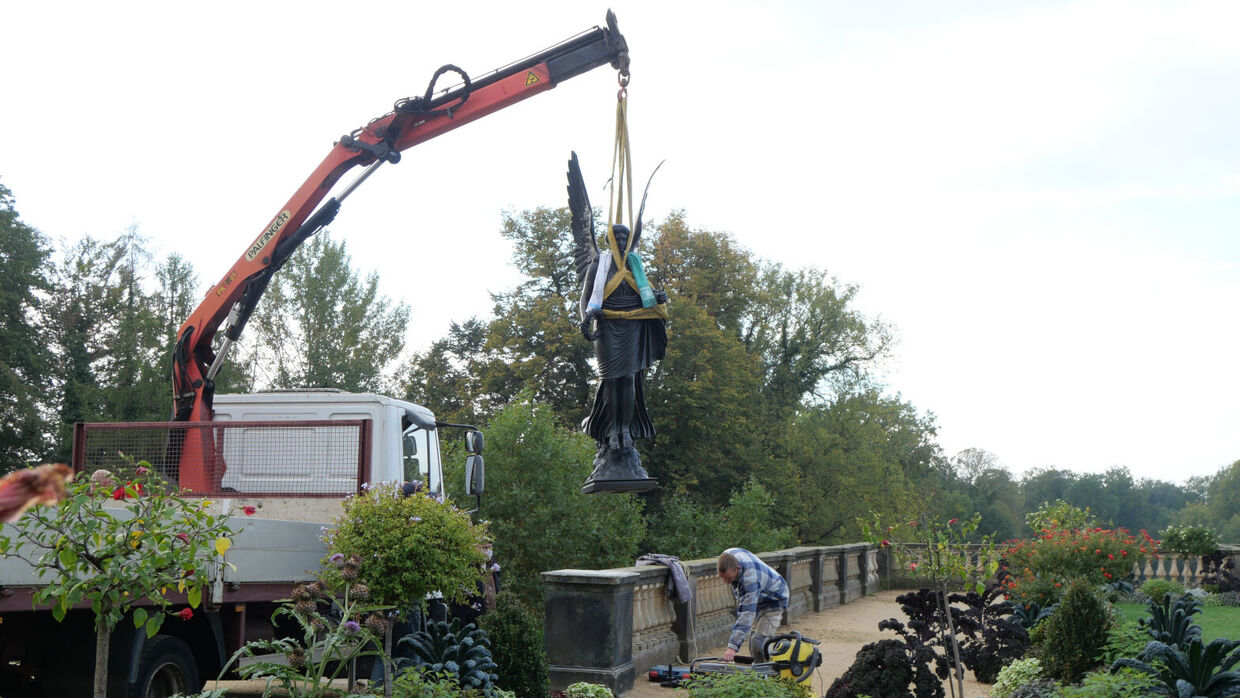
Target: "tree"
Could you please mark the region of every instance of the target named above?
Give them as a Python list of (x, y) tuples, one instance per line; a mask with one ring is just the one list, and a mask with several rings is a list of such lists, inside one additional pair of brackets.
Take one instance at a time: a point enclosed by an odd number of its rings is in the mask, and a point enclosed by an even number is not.
[[(82, 472), (67, 486), (67, 496), (56, 508), (35, 506), (16, 522), (13, 537), (0, 536), (0, 556), (24, 559), (41, 579), (47, 574), (48, 583), (34, 593), (34, 603), (50, 606), (58, 623), (79, 603), (89, 606), (95, 615), (96, 647), (93, 696), (105, 697), (110, 638), (113, 630), (126, 616), (151, 639), (169, 616), (189, 620), (211, 581), (207, 569), (230, 549), (232, 532), (226, 525), (227, 518), (208, 514), (209, 501), (191, 502), (174, 495), (146, 463), (139, 463), (130, 472), (113, 474), (103, 470), (89, 476)], [(189, 607), (173, 615), (169, 609), (175, 604), (164, 595), (172, 589), (185, 593)], [(112, 501), (124, 502), (122, 510), (103, 505)]]
[(47, 448), (46, 413), (50, 407), (46, 398), (49, 392), (52, 355), (47, 344), (44, 312), (49, 283), (50, 248), (41, 233), (20, 220), (11, 191), (0, 184), (0, 474), (33, 460)]
[(263, 357), (256, 367), (255, 383), (273, 388), (332, 387), (353, 391), (381, 391), (385, 385), (384, 369), (393, 364), (402, 349), (410, 310), (403, 303), (393, 306), (389, 299), (378, 292), (378, 277), (372, 273), (363, 280), (353, 268), (344, 242), (335, 243), (325, 231), (305, 242), (274, 277), (250, 322), (247, 342), (251, 355)]
[(786, 431), (788, 459), (795, 469), (796, 517), (800, 541), (811, 545), (855, 540), (859, 532), (855, 521), (873, 512), (886, 518), (909, 516), (921, 510), (912, 485), (927, 474), (937, 453), (932, 418), (919, 416), (912, 406), (896, 398), (884, 397), (876, 389), (868, 388), (840, 397), (826, 405), (804, 410)]
[(548, 406), (536, 402), (524, 391), (488, 424), (487, 468), (488, 488), (478, 515), (491, 521), (490, 528), (496, 541), (496, 557), (503, 565), (507, 586), (530, 604), (541, 604), (540, 572), (563, 568), (602, 569), (632, 564), (645, 531), (641, 500), (629, 494), (589, 497), (581, 496), (579, 486), (590, 473), (595, 444), (587, 435), (558, 427)]

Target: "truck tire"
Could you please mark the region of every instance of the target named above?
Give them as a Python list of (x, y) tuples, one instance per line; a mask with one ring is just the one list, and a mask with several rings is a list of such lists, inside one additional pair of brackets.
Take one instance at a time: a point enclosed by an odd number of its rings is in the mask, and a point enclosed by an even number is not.
[(199, 692), (203, 685), (200, 681), (195, 659), (188, 645), (178, 638), (165, 635), (157, 635), (146, 643), (140, 657), (137, 682), (131, 688), (129, 698), (167, 698), (178, 693), (191, 694)]

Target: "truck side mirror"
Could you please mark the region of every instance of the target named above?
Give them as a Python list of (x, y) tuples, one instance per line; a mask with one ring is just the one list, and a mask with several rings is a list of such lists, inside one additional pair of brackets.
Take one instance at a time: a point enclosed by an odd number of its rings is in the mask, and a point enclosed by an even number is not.
[(484, 491), (484, 462), (482, 456), (474, 454), (466, 456), (465, 465), (465, 496), (474, 496), (481, 495)]
[(475, 430), (468, 430), (464, 434), (466, 451), (472, 454), (482, 454), (484, 450), (485, 440), (482, 432)]

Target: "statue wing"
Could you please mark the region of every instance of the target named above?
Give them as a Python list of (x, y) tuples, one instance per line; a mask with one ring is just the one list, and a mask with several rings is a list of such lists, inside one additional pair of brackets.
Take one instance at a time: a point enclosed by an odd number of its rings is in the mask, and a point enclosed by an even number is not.
[(630, 245), (630, 249), (636, 250), (639, 242), (642, 226), (642, 220), (650, 185), (655, 174), (667, 160), (664, 160), (659, 163), (651, 174), (644, 191), (637, 216), (634, 222), (633, 235), (633, 239)]
[(579, 282), (583, 282), (599, 255), (594, 228), (594, 216), (578, 161), (577, 155), (574, 150), (568, 163), (568, 184), (567, 188), (571, 218), (571, 228), (574, 240), (573, 255)]

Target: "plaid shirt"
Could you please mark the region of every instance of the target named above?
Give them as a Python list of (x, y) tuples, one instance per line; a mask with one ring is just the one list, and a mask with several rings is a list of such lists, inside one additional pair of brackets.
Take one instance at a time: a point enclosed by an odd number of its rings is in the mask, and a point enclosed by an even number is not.
[(725, 552), (735, 556), (740, 566), (735, 580), (731, 585), (733, 594), (737, 602), (737, 619), (728, 642), (728, 647), (738, 651), (749, 633), (758, 613), (764, 611), (788, 608), (789, 590), (786, 581), (774, 570), (749, 551), (738, 548), (729, 548)]

